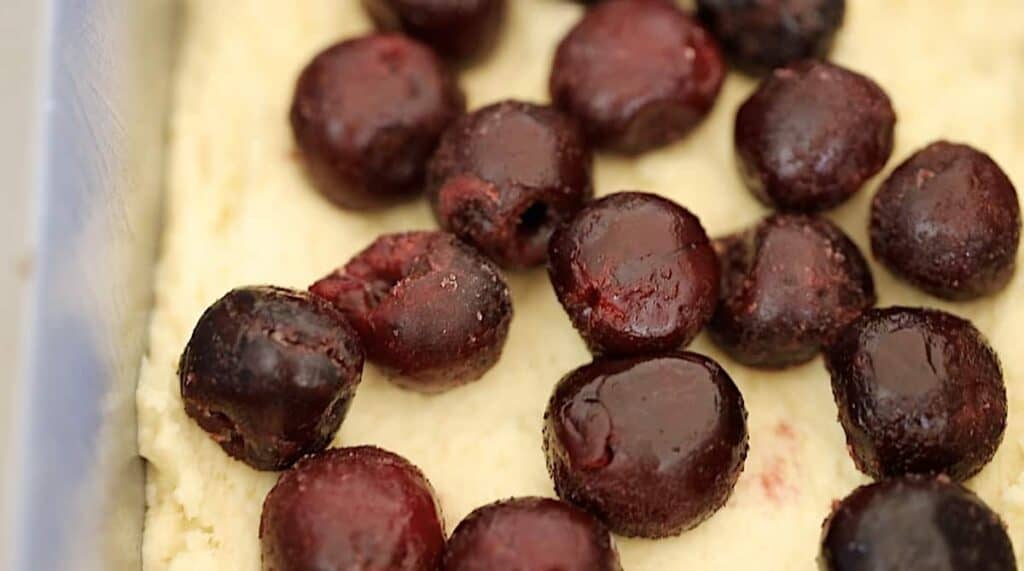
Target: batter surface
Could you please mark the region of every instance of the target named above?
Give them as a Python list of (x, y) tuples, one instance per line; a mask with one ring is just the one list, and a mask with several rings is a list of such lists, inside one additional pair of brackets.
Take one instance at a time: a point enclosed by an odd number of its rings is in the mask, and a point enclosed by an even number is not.
[[(308, 185), (297, 162), (286, 116), (296, 75), (314, 54), (332, 42), (371, 29), (357, 0), (189, 0), (173, 118), (166, 226), (148, 354), (142, 366), (138, 395), (140, 452), (149, 461), (144, 559), (146, 570), (259, 570), (258, 526), (262, 501), (278, 474), (257, 472), (228, 456), (183, 413), (176, 373), (177, 360), (202, 310), (234, 286), (267, 283), (302, 288), (345, 261), (380, 233), (436, 227), (424, 200), (374, 214), (346, 212), (328, 204)], [(477, 506), (508, 496), (554, 494), (541, 451), (542, 414), (554, 382), (590, 357), (557, 302), (543, 270), (507, 273), (517, 310), (503, 358), (481, 381), (439, 396), (421, 396), (393, 387), (369, 364), (351, 412), (334, 441), (337, 446), (372, 443), (404, 455), (422, 468), (437, 490), (449, 530)], [(833, 58), (872, 77), (890, 93), (898, 112), (897, 147), (885, 173), (915, 150), (940, 137), (970, 143), (991, 154), (1024, 191), (1024, 9), (1021, 0), (851, 0)], [(750, 452), (745, 471), (727, 506), (698, 529), (666, 541), (618, 540), (626, 570), (719, 569), (814, 570), (821, 524), (834, 501), (865, 481), (848, 458), (822, 360), (778, 373), (757, 372), (728, 361), (703, 336), (691, 348), (722, 361), (744, 394), (749, 411)], [(741, 185), (732, 158), (732, 122), (737, 106), (753, 87), (751, 80), (732, 73), (711, 117), (685, 141), (633, 160), (600, 155), (595, 166), (598, 195), (631, 188), (661, 193), (695, 211), (713, 236), (737, 230), (766, 212)], [(881, 305), (937, 305), (972, 320), (989, 338), (1003, 360), (1010, 401), (1009, 429), (995, 460), (969, 483), (1007, 522), (1019, 556), (1024, 556), (1024, 286), (1024, 270), (1004, 293), (983, 301), (954, 305), (940, 302), (898, 282), (873, 263)], [(492, 58), (460, 73), (472, 109), (505, 97), (546, 102), (549, 65), (556, 44), (583, 8), (566, 0), (512, 0), (503, 37)], [(852, 201), (830, 214), (867, 252), (867, 210), (877, 179)]]

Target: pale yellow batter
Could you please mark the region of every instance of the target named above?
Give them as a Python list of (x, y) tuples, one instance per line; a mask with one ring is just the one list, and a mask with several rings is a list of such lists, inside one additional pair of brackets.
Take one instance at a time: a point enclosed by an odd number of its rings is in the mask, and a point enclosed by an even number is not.
[[(373, 214), (340, 211), (316, 194), (302, 177), (286, 118), (296, 74), (315, 53), (332, 42), (370, 29), (357, 0), (188, 0), (172, 131), (167, 219), (151, 330), (150, 351), (143, 364), (138, 397), (141, 454), (149, 461), (144, 557), (146, 570), (258, 570), (258, 524), (263, 497), (277, 478), (228, 458), (183, 412), (175, 370), (178, 357), (202, 309), (235, 285), (269, 283), (302, 288), (351, 256), (379, 233), (435, 226), (424, 201)], [(544, 271), (509, 273), (516, 314), (502, 361), (480, 382), (442, 395), (426, 397), (396, 389), (371, 366), (334, 445), (373, 443), (404, 455), (422, 468), (437, 489), (449, 530), (474, 507), (508, 496), (553, 493), (541, 450), (541, 417), (553, 384), (567, 371), (587, 361), (589, 356), (555, 299)], [(940, 137), (963, 141), (988, 151), (1024, 191), (1024, 4), (1021, 0), (849, 0), (847, 20), (833, 55), (838, 62), (870, 75), (890, 93), (899, 115), (896, 152), (886, 172), (916, 149)], [(813, 570), (821, 524), (833, 501), (865, 481), (848, 458), (822, 361), (770, 375), (730, 363), (702, 337), (692, 348), (721, 360), (743, 391), (748, 405), (751, 453), (730, 503), (707, 523), (677, 538), (656, 541), (618, 540), (626, 570)], [(765, 212), (742, 187), (733, 167), (731, 129), (735, 109), (752, 87), (750, 80), (731, 74), (712, 117), (685, 141), (633, 161), (601, 155), (595, 168), (599, 195), (630, 188), (666, 194), (696, 212), (712, 234), (729, 233), (755, 220)], [(936, 301), (898, 282), (874, 264), (882, 304), (936, 305), (970, 318), (988, 336), (1003, 359), (1010, 398), (1010, 429), (994, 461), (969, 484), (1007, 521), (1019, 556), (1024, 556), (1024, 298), (1024, 271), (1003, 294), (981, 302), (953, 305)], [(508, 97), (545, 102), (549, 62), (558, 40), (580, 15), (581, 6), (566, 0), (509, 0), (511, 10), (499, 49), (490, 60), (460, 74), (472, 108)], [(865, 248), (867, 208), (877, 180), (857, 197), (831, 215)]]

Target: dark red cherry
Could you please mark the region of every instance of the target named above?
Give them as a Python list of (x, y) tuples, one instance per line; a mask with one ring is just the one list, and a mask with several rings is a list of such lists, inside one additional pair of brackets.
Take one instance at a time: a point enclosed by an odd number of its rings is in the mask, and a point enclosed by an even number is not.
[(687, 345), (711, 317), (718, 299), (720, 276), (718, 259), (699, 220), (682, 206), (652, 194), (629, 192), (610, 195), (588, 205), (572, 220), (558, 229), (551, 239), (549, 254), (549, 274), (559, 300), (593, 352), (620, 355), (631, 355), (678, 349)]
[(543, 570), (572, 571), (621, 571), (618, 555), (607, 528), (592, 516), (581, 510), (561, 501), (547, 498), (525, 497), (496, 502), (476, 509), (457, 526), (448, 543), (442, 568), (446, 571)]
[(991, 460), (1002, 440), (1007, 420), (1007, 396), (999, 360), (981, 333), (970, 322), (939, 310), (896, 308), (870, 310), (852, 323), (826, 352), (826, 363), (832, 379), (832, 387), (851, 454), (859, 469), (876, 479), (910, 473), (942, 473), (960, 482), (972, 476)]
[(810, 360), (848, 324), (876, 302), (874, 284), (868, 264), (855, 244), (836, 226), (826, 219), (812, 216), (779, 214), (766, 218), (752, 229), (716, 242), (723, 271), (721, 302), (708, 327), (713, 340), (736, 360), (750, 366), (774, 368), (794, 365)]
[(442, 55), (455, 58), (466, 58), (484, 53), (492, 47), (498, 38), (505, 9), (505, 0), (363, 0), (363, 4), (378, 28), (393, 31), (400, 31), (429, 45)]
[(725, 504), (743, 468), (747, 450), (746, 410), (740, 393), (727, 373), (713, 360), (691, 353), (678, 353), (652, 357), (595, 361), (568, 374), (557, 384), (545, 415), (544, 436), (548, 467), (559, 496), (601, 518), (611, 530), (622, 535), (655, 538), (676, 535), (701, 523)]
[(449, 233), (421, 231), (381, 236), (344, 266), (314, 284), (310, 289), (315, 294), (331, 302), (349, 318), (365, 345), (368, 358), (393, 373), (392, 380), (401, 386), (424, 392), (438, 392), (478, 379), (496, 363), (502, 352), (513, 312), (508, 287), (496, 266)]
[(210, 306), (199, 319), (179, 363), (180, 388), (185, 410), (229, 455), (259, 470), (279, 470), (289, 466), (303, 455), (326, 448), (345, 417), (361, 378), (364, 357), (358, 338), (341, 313), (323, 301), (306, 293), (271, 287), (246, 287), (233, 290)]
[(968, 300), (995, 293), (1003, 289), (1014, 274), (1021, 229), (1020, 206), (1015, 188), (1004, 172), (989, 156), (966, 145), (937, 142), (916, 153), (893, 172), (874, 199), (871, 217), (871, 236), (874, 253), (893, 272), (934, 295), (953, 300)]
[(265, 499), (259, 532), (262, 549), (262, 567), (264, 571), (364, 570), (369, 571), (437, 571), (445, 545), (443, 524), (433, 489), (420, 471), (401, 456), (374, 447), (360, 447), (334, 449), (302, 459), (290, 470), (284, 473)]
[(1002, 521), (982, 500), (965, 488), (944, 478), (929, 478), (913, 476), (883, 481), (859, 488), (837, 505), (825, 524), (818, 567), (823, 571), (1015, 571), (1017, 567), (1012, 544)]
[(717, 38), (731, 61), (744, 70), (754, 73), (762, 73), (809, 58), (824, 58), (831, 48), (835, 34), (843, 22), (845, 10), (845, 0), (698, 0), (698, 14)]
[(668, 0), (609, 0), (593, 7), (558, 45), (550, 79), (550, 91), (554, 104), (580, 119), (590, 141), (597, 146), (629, 153), (636, 153), (662, 146), (683, 137), (710, 112), (717, 98), (725, 73), (723, 60), (715, 41), (696, 19), (685, 13)]
[(852, 197), (867, 181), (884, 167), (892, 151), (896, 116), (887, 94), (871, 79), (834, 64), (816, 61), (806, 61), (773, 71), (741, 106), (737, 115), (734, 135), (739, 166), (749, 188), (765, 204), (783, 210), (813, 212), (832, 208)]
[(444, 130), (465, 108), (464, 98), (452, 75), (426, 46), (400, 35), (376, 34), (345, 41), (330, 47), (316, 56), (299, 77), (290, 114), (293, 133), (308, 173), (320, 192), (338, 205), (357, 208), (382, 205), (422, 191), (427, 162)]
[(514, 101), (504, 101), (486, 107), (464, 116), (449, 128), (429, 166), (428, 188), (434, 212), (442, 228), (451, 231), (503, 266), (525, 267), (544, 263), (551, 234), (560, 223), (574, 215), (592, 195), (592, 156), (575, 121), (553, 108)]

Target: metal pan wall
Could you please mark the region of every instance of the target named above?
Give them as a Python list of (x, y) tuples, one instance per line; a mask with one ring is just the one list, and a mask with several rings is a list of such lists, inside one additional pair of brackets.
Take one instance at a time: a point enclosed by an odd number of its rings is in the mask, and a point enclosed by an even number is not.
[[(27, 234), (28, 249), (16, 279), (27, 301), (7, 327), (16, 327), (17, 365), (7, 382), (6, 449), (3, 456), (6, 483), (2, 503), (7, 543), (0, 554), (0, 567), (14, 571), (36, 571), (52, 569), (115, 570), (139, 568), (144, 485), (142, 464), (137, 455), (134, 413), (134, 389), (144, 348), (152, 293), (152, 273), (158, 251), (162, 170), (172, 67), (179, 8), (175, 0), (27, 0), (35, 4), (35, 29), (23, 31), (24, 56), (39, 65), (29, 82), (38, 80), (38, 89), (25, 90), (34, 100), (24, 102), (23, 144), (32, 146), (25, 156), (23, 187), (10, 190), (26, 203), (17, 216)], [(21, 0), (0, 9), (7, 26), (12, 25)]]

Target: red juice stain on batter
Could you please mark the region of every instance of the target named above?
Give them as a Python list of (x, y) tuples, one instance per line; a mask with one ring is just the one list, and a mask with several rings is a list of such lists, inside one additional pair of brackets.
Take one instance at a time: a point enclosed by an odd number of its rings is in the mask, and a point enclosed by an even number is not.
[(785, 421), (779, 421), (775, 429), (775, 433), (782, 439), (788, 440), (791, 446), (795, 446), (798, 435), (793, 427)]
[(766, 470), (760, 474), (759, 480), (764, 496), (774, 503), (781, 504), (789, 494), (789, 485), (784, 477), (785, 463), (781, 458), (775, 457), (768, 462), (768, 466)]
[(796, 471), (798, 464), (798, 435), (795, 429), (788, 423), (780, 420), (774, 428), (774, 440), (782, 451), (774, 454), (766, 463), (766, 467), (758, 476), (758, 482), (766, 499), (779, 506), (783, 505), (789, 500), (798, 496), (800, 492), (795, 478), (786, 477)]

